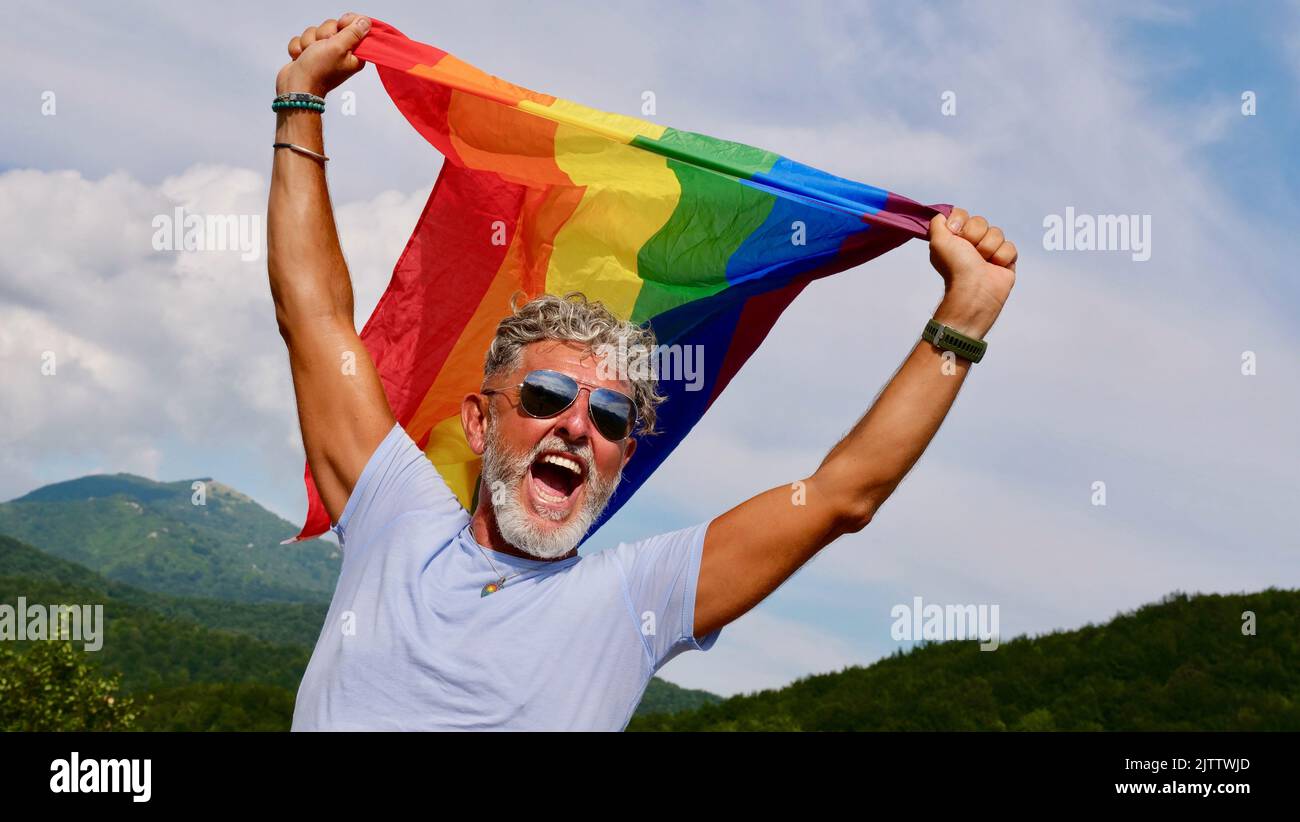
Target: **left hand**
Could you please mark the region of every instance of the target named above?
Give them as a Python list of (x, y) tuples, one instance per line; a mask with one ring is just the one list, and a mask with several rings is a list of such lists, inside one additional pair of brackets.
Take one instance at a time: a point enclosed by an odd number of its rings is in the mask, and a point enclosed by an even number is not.
[(291, 39), (287, 47), (291, 62), (282, 67), (277, 76), (276, 83), (277, 94), (292, 92), (308, 92), (322, 97), (363, 68), (366, 63), (352, 53), (370, 30), (370, 19), (349, 12), (338, 19), (328, 19), (318, 26), (308, 26), (302, 34)]
[(944, 279), (946, 288), (944, 299), (936, 313), (936, 319), (968, 335), (981, 339), (993, 325), (1008, 298), (1015, 281), (1017, 251), (1013, 243), (1006, 240), (1001, 229), (992, 225), (982, 216), (971, 217), (965, 209), (954, 208), (949, 216), (935, 215), (930, 224), (931, 263)]

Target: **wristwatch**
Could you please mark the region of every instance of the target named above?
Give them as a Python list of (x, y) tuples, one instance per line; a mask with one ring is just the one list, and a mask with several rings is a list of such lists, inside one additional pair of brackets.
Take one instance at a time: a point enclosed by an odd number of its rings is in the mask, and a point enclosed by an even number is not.
[(930, 342), (942, 350), (951, 351), (958, 356), (973, 363), (978, 363), (983, 357), (987, 348), (987, 343), (982, 340), (978, 340), (957, 331), (931, 318), (927, 323), (922, 334), (922, 340)]

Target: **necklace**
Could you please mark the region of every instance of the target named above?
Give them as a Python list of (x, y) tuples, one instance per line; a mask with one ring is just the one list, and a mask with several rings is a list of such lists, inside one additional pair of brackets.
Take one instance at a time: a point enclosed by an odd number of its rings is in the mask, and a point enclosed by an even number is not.
[[(495, 564), (485, 550), (475, 541), (476, 546), (491, 566), (494, 574), (498, 575), (498, 578), (485, 584), (481, 590), (480, 597), (485, 597), (502, 589), (508, 581), (524, 575), (526, 572), (521, 570), (507, 576), (501, 575)], [(547, 570), (546, 567), (541, 569), (534, 569), (534, 573)]]

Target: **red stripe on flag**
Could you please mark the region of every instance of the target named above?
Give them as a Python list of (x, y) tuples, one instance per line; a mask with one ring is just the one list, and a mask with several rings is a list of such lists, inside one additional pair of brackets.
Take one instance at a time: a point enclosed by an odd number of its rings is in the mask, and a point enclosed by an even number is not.
[(430, 45), (411, 40), (387, 23), (371, 18), (371, 30), (354, 52), (360, 59), (403, 71), (418, 65), (433, 66), (448, 53)]
[[(510, 246), (491, 243), (496, 220), (505, 223), (507, 236), (515, 236), (519, 216), (527, 201), (529, 188), (504, 181), (494, 173), (477, 172), (446, 163), (413, 233), (394, 270), (392, 280), (360, 336), (375, 363), (394, 416), (405, 426), (415, 413), (503, 263)], [(330, 520), (308, 468), (305, 473), (308, 493), (308, 515), (298, 539), (314, 537), (330, 529)], [(418, 439), (426, 432), (415, 432)]]

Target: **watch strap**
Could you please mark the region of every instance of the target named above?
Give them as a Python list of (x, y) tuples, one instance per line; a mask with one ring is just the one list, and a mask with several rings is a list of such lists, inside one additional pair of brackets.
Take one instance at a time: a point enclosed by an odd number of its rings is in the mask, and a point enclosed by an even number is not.
[(927, 323), (922, 335), (922, 340), (933, 344), (942, 350), (951, 351), (958, 356), (973, 363), (978, 363), (983, 357), (987, 349), (987, 342), (973, 338), (962, 333), (931, 318)]

